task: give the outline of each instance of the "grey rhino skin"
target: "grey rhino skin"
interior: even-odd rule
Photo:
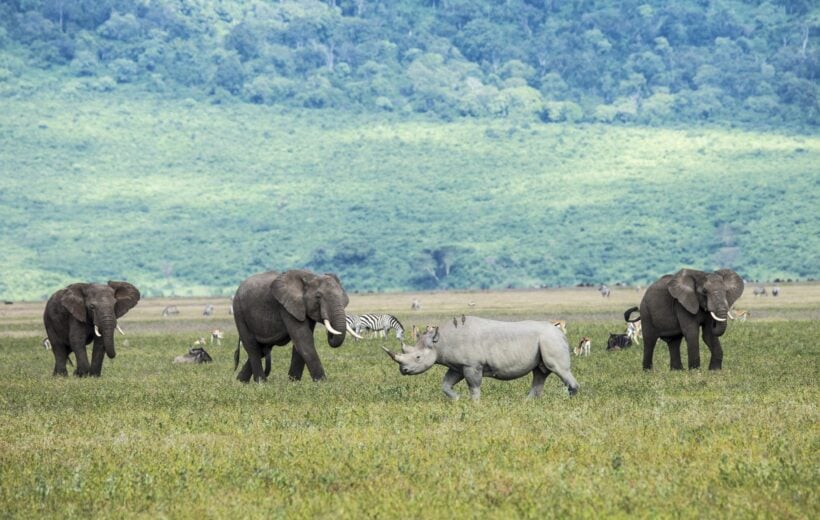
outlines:
[[[437,363],[448,368],[443,380],[443,391],[450,399],[458,399],[458,394],[452,390],[453,385],[466,378],[472,400],[479,399],[481,381],[484,376],[502,380],[512,380],[532,372],[533,378],[528,397],[538,397],[542,394],[545,381],[549,373],[556,373],[567,387],[571,396],[578,391],[579,385],[570,370],[570,349],[565,335],[551,323],[532,321],[508,322],[492,320],[467,315],[462,324],[450,322],[422,334],[415,346],[402,345],[402,354],[396,354],[384,349],[400,366],[401,373],[405,375],[421,374]]]

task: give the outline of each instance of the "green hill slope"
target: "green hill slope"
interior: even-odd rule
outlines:
[[[245,276],[262,270],[300,267],[337,272],[351,291],[439,288],[491,288],[623,281],[642,283],[683,266],[702,268],[733,266],[748,278],[805,278],[818,276],[818,184],[820,177],[820,137],[714,129],[629,128],[600,125],[549,125],[509,120],[438,121],[320,111],[293,111],[248,104],[211,105],[158,99],[121,91],[86,97],[75,92],[0,100],[0,219],[4,231],[0,237],[0,296],[7,299],[40,298],[69,281],[123,278],[136,282],[147,295],[229,294]]]

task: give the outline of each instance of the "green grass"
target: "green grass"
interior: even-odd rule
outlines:
[[[812,195],[817,190],[820,143],[817,136],[710,128],[657,128],[556,124],[508,120],[463,120],[447,123],[425,119],[274,108],[242,104],[217,105],[152,97],[138,91],[90,95],[73,92],[69,82],[62,97],[0,98],[0,219],[3,223],[0,294],[4,299],[38,299],[75,280],[129,279],[148,296],[228,295],[245,276],[267,269],[307,268],[338,273],[348,289],[363,291],[445,288],[497,288],[620,281],[642,283],[684,266],[705,269],[733,266],[750,279],[817,278],[817,213]],[[449,274],[441,257],[448,252]]]
[[[557,517],[814,518],[820,513],[818,498],[820,438],[818,434],[818,320],[733,322],[725,338],[724,371],[669,372],[665,346],[658,347],[654,372],[641,372],[639,347],[611,354],[602,350],[607,333],[624,328],[620,321],[583,319],[570,321],[570,342],[585,334],[593,338],[592,356],[573,360],[573,371],[582,388],[573,399],[555,377],[549,377],[542,400],[525,400],[530,378],[507,382],[484,380],[481,402],[469,402],[463,382],[456,387],[463,399],[447,402],[440,390],[442,366],[415,377],[403,377],[379,348],[385,340],[350,341],[333,351],[317,333],[320,355],[330,378],[322,383],[286,381],[289,349],[275,349],[271,381],[262,385],[242,385],[233,379],[231,354],[236,332],[226,327],[226,346],[208,349],[216,361],[208,366],[174,366],[171,361],[194,337],[185,320],[166,320],[164,333],[146,333],[156,327],[155,321],[125,320],[129,346],[119,346],[117,360],[105,362],[101,379],[52,378],[52,355],[40,348],[38,334],[19,337],[5,333],[0,345],[0,509],[5,517],[121,517],[222,518],[226,517],[351,518]],[[428,323],[429,315],[403,319],[406,325]]]

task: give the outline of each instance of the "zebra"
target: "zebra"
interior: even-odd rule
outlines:
[[[392,329],[396,331],[396,339],[403,340],[404,327],[395,316],[388,314],[364,314],[359,317],[360,321],[360,328],[365,329],[372,330],[381,337],[385,337],[387,329]]]
[[[346,322],[348,330],[355,332],[356,334],[360,334],[362,326],[361,317],[357,315],[346,315]]]

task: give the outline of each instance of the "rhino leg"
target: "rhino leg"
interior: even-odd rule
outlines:
[[[551,372],[547,370],[544,372],[540,366],[533,369],[532,374],[533,376],[531,388],[526,396],[529,398],[537,398],[541,396],[543,391],[544,384],[547,377]]]
[[[463,371],[469,389],[471,400],[479,400],[481,393],[480,389],[483,373],[482,368],[465,367]]]
[[[445,373],[443,381],[442,389],[446,396],[451,399],[456,400],[460,396],[451,388],[465,377],[463,375],[460,371],[458,371],[451,368]]]

